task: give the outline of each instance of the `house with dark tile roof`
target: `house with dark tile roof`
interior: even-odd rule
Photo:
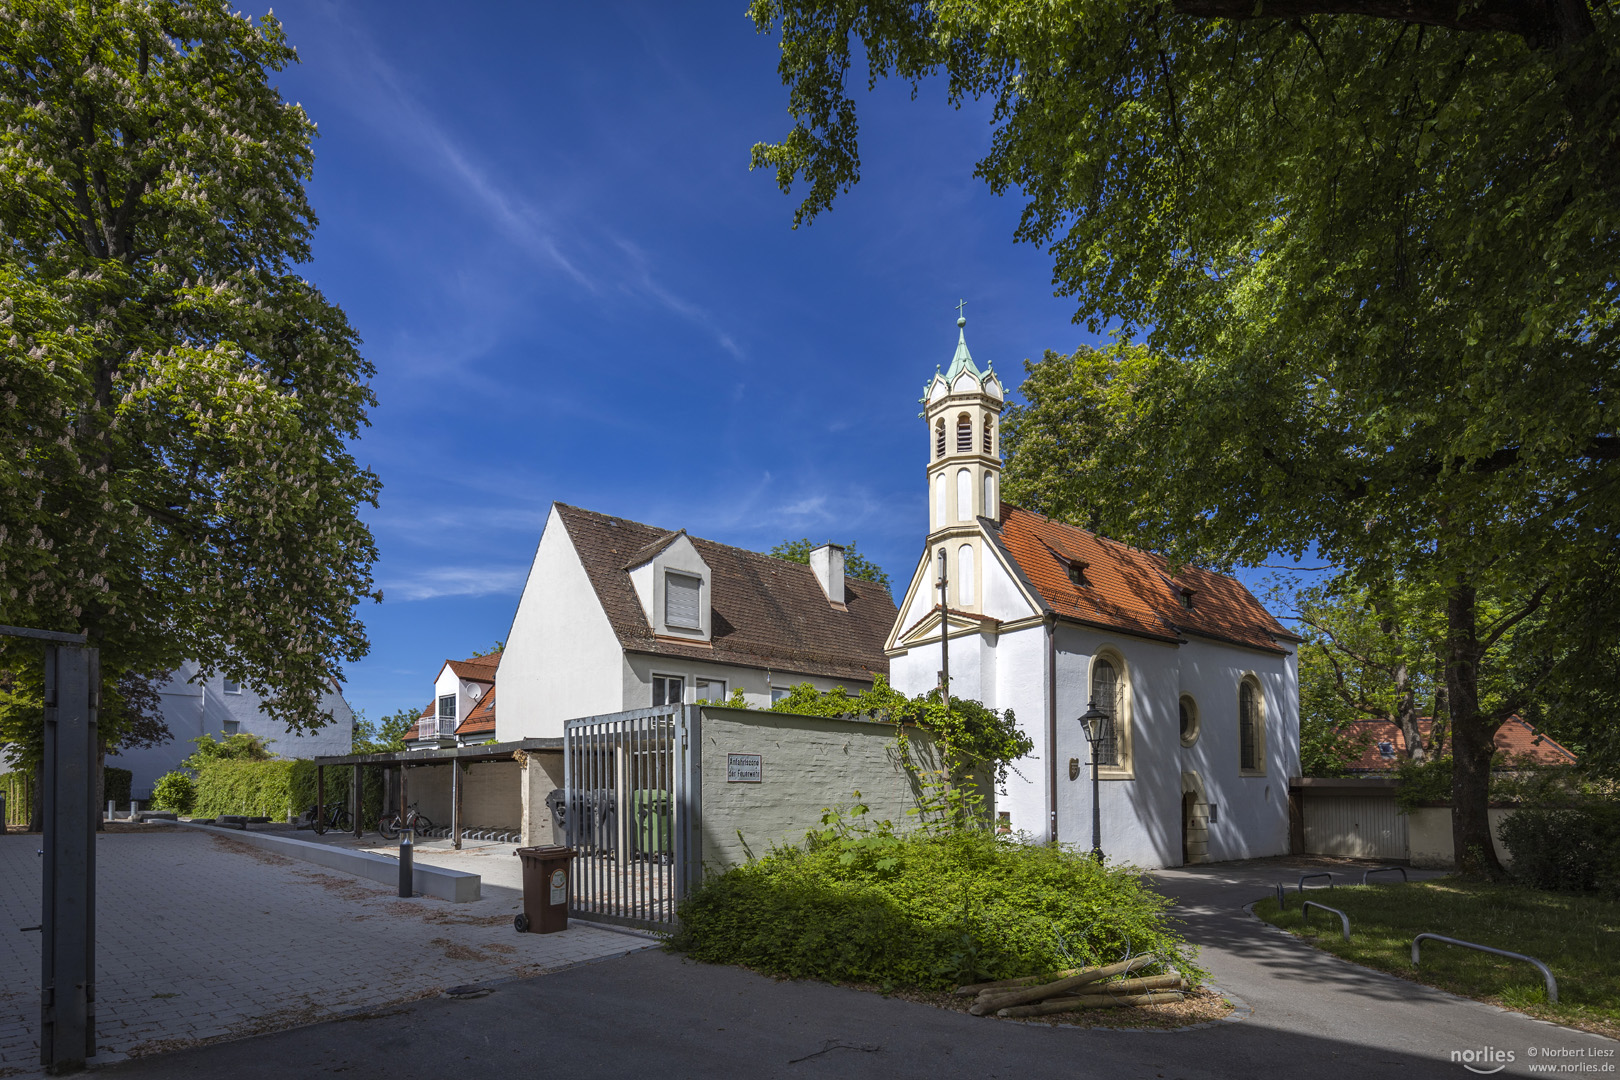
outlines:
[[[495,683],[502,652],[498,650],[463,660],[445,660],[434,681],[434,695],[420,714],[416,726],[404,739],[408,747],[426,749],[437,748],[442,744],[467,745],[486,742],[493,738]]]
[[[929,535],[884,645],[895,688],[912,695],[939,686],[947,666],[951,693],[1012,711],[1036,745],[996,798],[996,811],[1012,830],[1039,839],[1091,847],[1092,752],[1079,719],[1093,703],[1110,717],[1109,733],[1097,743],[1102,848],[1109,858],[1151,867],[1282,854],[1289,850],[1288,783],[1299,771],[1298,638],[1279,623],[1238,580],[1194,567],[1172,568],[1164,558],[1000,501],[1000,420],[1006,397],[998,376],[973,362],[959,318],[959,339],[950,366],[926,385],[922,401],[928,432]]]
[[[884,586],[844,577],[843,550],[832,544],[816,549],[808,566],[691,536],[683,529],[662,528],[554,502],[539,542],[494,680],[501,707],[493,722],[499,740],[560,736],[568,719],[673,703],[726,700],[739,693],[746,704],[766,707],[799,683],[861,691],[890,669],[884,647],[897,610]]]

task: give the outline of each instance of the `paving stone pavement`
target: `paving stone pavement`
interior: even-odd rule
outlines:
[[[97,842],[97,1053],[92,1065],[373,1011],[441,992],[451,986],[520,978],[649,947],[648,939],[577,924],[559,935],[516,934],[511,923],[522,902],[515,890],[492,887],[478,903],[456,904],[432,898],[401,899],[385,886],[189,829],[150,825],[150,832],[100,835]],[[39,923],[41,868],[38,835],[0,835],[0,1078],[38,1076],[40,935],[16,930]]]

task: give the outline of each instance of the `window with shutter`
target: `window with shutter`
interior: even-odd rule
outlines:
[[[944,455],[946,450],[946,433],[944,419],[937,421],[936,430],[935,456],[939,457]]]
[[[665,623],[670,626],[693,629],[701,629],[700,614],[701,578],[674,572],[666,572],[665,578],[666,586]]]
[[[985,416],[983,423],[983,453],[986,455],[993,455],[993,435],[992,422],[989,416]]]
[[[957,442],[956,449],[958,453],[971,453],[973,449],[973,434],[971,418],[964,414],[959,419],[957,429]]]

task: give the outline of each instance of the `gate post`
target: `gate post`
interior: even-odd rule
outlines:
[[[42,890],[42,979],[40,1061],[51,1073],[78,1071],[95,1051],[94,966],[95,895],[94,834],[97,812],[92,772],[98,732],[99,651],[93,647],[50,645],[45,648],[43,798],[44,860]]]
[[[677,772],[675,790],[677,825],[674,831],[675,851],[674,902],[677,907],[701,883],[703,850],[702,843],[702,739],[701,706],[689,705],[676,715],[680,718],[675,745]]]

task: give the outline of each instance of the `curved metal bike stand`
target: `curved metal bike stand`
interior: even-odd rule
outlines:
[[[1374,873],[1393,872],[1397,871],[1401,873],[1402,877],[1403,883],[1409,881],[1406,868],[1399,866],[1386,866],[1365,870],[1362,879],[1361,884],[1366,886],[1369,875]]]
[[[1534,957],[1431,933],[1421,933],[1414,938],[1412,944],[1412,965],[1415,969],[1419,964],[1420,943],[1427,939],[1493,954],[1530,963],[1540,971],[1544,979],[1549,1003],[1558,1003],[1558,996],[1556,979],[1544,963]]]
[[[1308,924],[1308,909],[1314,907],[1338,915],[1341,920],[1343,938],[1347,943],[1350,939],[1350,924],[1347,916],[1342,911],[1314,901],[1305,901],[1302,906],[1302,921]]]
[[[1335,886],[1332,880],[1333,874],[1329,872],[1320,872],[1318,873],[1309,873],[1300,875],[1298,886],[1298,892],[1302,895],[1304,890],[1306,881],[1321,878],[1327,878],[1329,882],[1327,887],[1331,889]]]
[[[1276,888],[1279,910],[1286,910],[1286,893],[1284,884],[1278,881]]]

